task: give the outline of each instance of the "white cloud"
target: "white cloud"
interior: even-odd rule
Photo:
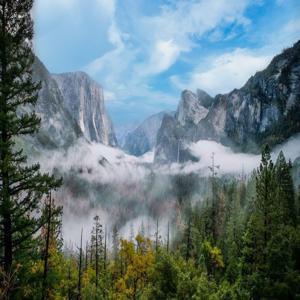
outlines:
[[[231,0],[219,0],[213,1],[201,0],[181,1],[170,1],[154,14],[150,16],[143,16],[136,3],[120,17],[118,11],[119,5],[115,6],[114,14],[107,35],[113,49],[100,56],[84,68],[87,72],[98,79],[107,90],[114,91],[116,99],[121,100],[128,97],[153,98],[157,97],[158,92],[153,90],[149,83],[153,77],[167,70],[180,59],[182,53],[190,52],[200,44],[194,40],[200,39],[205,34],[220,26],[230,23],[246,26],[251,22],[243,16],[244,12],[250,1],[246,0],[237,1]]]
[[[180,48],[176,45],[172,39],[170,40],[158,40],[154,46],[154,51],[150,54],[149,61],[143,64],[138,65],[136,69],[137,76],[146,76],[158,74],[169,69],[169,67],[173,65],[179,57],[180,53]]]
[[[173,5],[164,6],[159,14],[154,16],[141,18],[138,27],[140,31],[144,32],[144,36],[140,34],[144,38],[144,42],[147,47],[145,50],[148,54],[144,62],[138,69],[144,69],[149,70],[149,74],[155,74],[163,72],[173,65],[177,60],[182,52],[188,52],[198,45],[195,40],[200,39],[203,35],[217,27],[227,24],[236,23],[242,26],[247,26],[250,22],[243,14],[250,1],[246,0],[235,1],[231,0],[220,0],[212,1],[202,0],[182,1],[173,1]]]
[[[116,7],[116,1],[114,0],[96,0],[98,5],[101,10],[106,12],[106,13],[110,15],[114,15]]]
[[[188,74],[171,76],[171,81],[176,87],[182,90],[187,89],[195,90],[199,88],[204,90],[213,96],[220,93],[225,93],[229,92],[235,88],[239,88],[243,86],[249,78],[257,72],[265,68],[274,56],[280,53],[284,48],[292,46],[300,37],[300,20],[296,19],[292,19],[276,32],[272,32],[264,37],[264,46],[256,49],[241,48],[237,48],[230,52],[225,53],[215,57],[210,57],[196,65],[192,72]]]
[[[229,53],[226,53],[214,58],[206,71],[200,71],[196,70],[188,76],[188,78],[183,80],[176,76],[172,77],[172,82],[181,89],[189,88],[190,89],[195,90],[199,88],[204,90],[212,95],[215,95],[219,93],[226,93],[235,88],[240,88],[249,78],[252,75],[256,72],[264,68],[270,60],[272,56],[264,55],[258,55],[247,49],[241,49],[239,48]]]
[[[277,36],[278,39],[279,37],[279,42],[283,44],[284,45],[290,45],[290,44],[299,40],[300,36],[300,19],[295,19],[291,20],[283,27],[279,33],[280,34],[276,33],[275,32],[273,37]]]
[[[42,1],[36,1],[35,3],[46,11],[46,10],[55,8],[58,9],[68,9],[72,8],[72,5],[74,8],[74,1],[72,0],[44,0]],[[47,11],[49,12],[51,11]]]

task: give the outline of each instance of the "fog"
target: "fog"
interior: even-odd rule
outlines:
[[[119,149],[80,140],[75,145],[67,150],[43,152],[37,159],[44,171],[49,171],[64,178],[64,185],[54,194],[57,201],[64,206],[63,227],[63,235],[66,243],[75,244],[79,242],[81,229],[83,229],[83,240],[87,241],[91,232],[94,216],[99,215],[102,223],[106,228],[108,235],[108,242],[111,242],[111,230],[113,226],[117,226],[120,236],[129,238],[142,230],[152,239],[156,230],[156,221],[159,220],[159,234],[165,239],[168,222],[174,223],[176,218],[178,202],[174,185],[174,176],[181,175],[195,174],[199,183],[192,195],[193,202],[201,200],[206,192],[207,186],[201,188],[201,183],[209,174],[209,168],[212,162],[212,153],[214,153],[215,165],[220,166],[217,170],[219,176],[229,174],[236,176],[250,173],[259,166],[260,155],[236,153],[229,148],[215,142],[203,140],[188,146],[192,154],[199,158],[199,162],[189,162],[181,164],[173,164],[161,166],[153,164],[153,152],[146,153],[143,157],[138,158],[127,154]],[[290,139],[285,143],[276,147],[272,153],[272,157],[275,161],[278,154],[282,149],[287,158],[293,160],[300,156],[300,135]]]

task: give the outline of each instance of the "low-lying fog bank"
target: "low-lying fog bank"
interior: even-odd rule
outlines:
[[[102,223],[107,229],[109,241],[111,237],[111,231],[114,226],[118,228],[120,235],[128,238],[142,230],[147,236],[154,237],[157,219],[159,223],[159,232],[164,240],[168,222],[174,222],[179,194],[178,185],[182,184],[182,177],[187,177],[188,197],[195,202],[200,201],[209,195],[210,190],[207,178],[210,172],[209,167],[212,163],[212,153],[214,153],[215,165],[219,165],[218,176],[231,175],[237,177],[242,173],[249,174],[259,165],[261,155],[256,155],[234,152],[229,148],[215,142],[202,140],[189,146],[191,153],[199,158],[199,162],[190,162],[182,164],[158,165],[153,163],[154,152],[150,152],[139,158],[126,154],[122,150],[80,140],[77,144],[65,151],[49,151],[37,158],[43,170],[52,172],[64,178],[64,185],[56,194],[56,199],[64,205],[63,228],[64,241],[78,243],[82,227],[84,234],[84,239],[88,239],[92,226],[94,216],[99,215]],[[293,161],[300,156],[300,135],[290,139],[285,143],[275,148],[272,154],[274,161],[282,149],[287,158]]]

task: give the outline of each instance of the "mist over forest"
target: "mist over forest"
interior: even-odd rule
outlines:
[[[154,163],[153,151],[148,152],[139,158],[125,153],[121,150],[98,144],[80,140],[73,146],[65,151],[57,150],[44,153],[37,159],[41,164],[43,170],[64,177],[64,186],[54,194],[56,199],[64,208],[63,225],[63,236],[65,241],[74,247],[79,244],[81,228],[83,228],[85,241],[92,229],[94,216],[99,215],[111,238],[114,226],[119,227],[121,237],[128,238],[132,235],[136,236],[141,230],[143,225],[146,229],[146,236],[154,240],[157,220],[159,220],[160,235],[166,240],[168,222],[174,225],[173,231],[176,231],[176,209],[178,205],[178,189],[183,188],[194,205],[210,197],[212,192],[209,181],[211,175],[212,155],[214,156],[214,162],[217,167],[217,177],[238,182],[243,176],[246,181],[259,166],[261,155],[236,152],[227,147],[215,142],[202,140],[198,142],[187,145],[193,154],[199,158],[199,162],[187,162],[183,164],[173,163],[163,166]],[[300,137],[296,135],[274,149],[271,155],[274,162],[281,151],[293,162],[300,156]],[[181,183],[186,187],[180,187]]]

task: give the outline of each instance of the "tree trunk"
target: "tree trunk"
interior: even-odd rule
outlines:
[[[49,198],[48,206],[47,223],[46,242],[45,248],[44,259],[44,266],[43,279],[42,296],[42,300],[44,300],[48,298],[47,285],[48,265],[49,252],[50,236],[51,227],[52,207],[52,202],[51,193],[50,191]]]

